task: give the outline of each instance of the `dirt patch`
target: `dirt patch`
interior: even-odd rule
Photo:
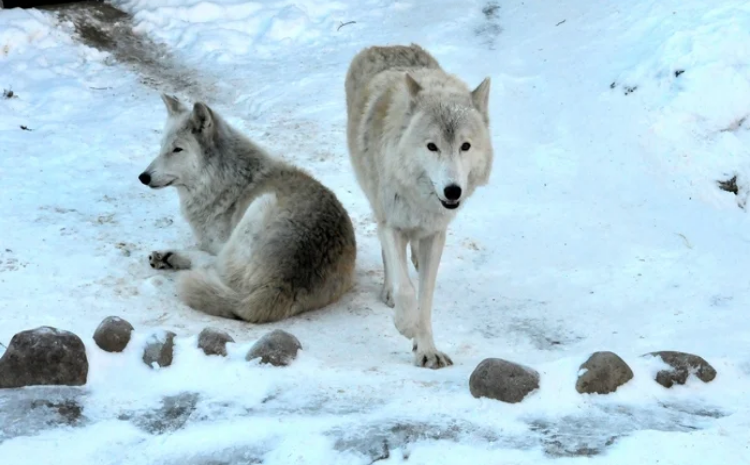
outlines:
[[[739,191],[737,183],[737,176],[733,176],[733,177],[727,180],[721,181],[722,180],[717,181],[719,188],[727,192],[733,193],[737,196]]]
[[[52,5],[66,3],[71,3],[71,0],[0,0],[0,7],[9,8],[37,8],[42,7],[48,5]]]
[[[502,28],[499,23],[500,4],[495,1],[489,1],[481,10],[484,17],[482,23],[475,28],[474,32],[479,37],[483,44],[491,50],[494,50],[496,40],[502,31]]]
[[[85,45],[110,54],[115,62],[126,65],[142,77],[140,82],[160,91],[184,95],[192,100],[200,100],[207,101],[207,97],[214,94],[212,86],[205,83],[212,81],[194,70],[181,64],[163,44],[156,43],[150,37],[133,33],[134,22],[131,15],[109,4],[98,1],[89,0],[78,2],[45,6],[41,9],[57,14],[61,22],[71,22],[75,29],[75,38]]]

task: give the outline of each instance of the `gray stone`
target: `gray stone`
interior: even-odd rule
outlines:
[[[687,353],[674,351],[661,351],[647,354],[643,356],[649,356],[660,357],[664,362],[672,367],[672,369],[666,369],[658,372],[655,379],[658,383],[667,388],[671,388],[675,383],[682,385],[686,382],[691,372],[700,380],[707,383],[712,381],[717,375],[716,371],[706,360],[699,356]]]
[[[531,392],[539,387],[540,378],[539,373],[531,368],[501,359],[489,358],[482,361],[471,374],[469,381],[470,392],[476,398],[485,397],[509,403],[516,403],[521,401]]]
[[[225,356],[227,355],[226,344],[229,342],[234,343],[234,340],[227,332],[212,328],[204,328],[199,335],[198,340],[198,347],[207,355],[218,355]]]
[[[85,347],[81,339],[73,333],[46,326],[20,332],[13,336],[7,349],[0,360],[0,388],[12,388],[37,385],[55,385],[78,386],[86,384],[88,372],[88,364]]]
[[[301,345],[297,338],[291,334],[285,331],[277,329],[265,335],[254,344],[249,351],[246,357],[247,361],[260,358],[260,363],[269,364],[276,366],[284,366],[288,365],[296,358],[298,350],[301,349]]]
[[[116,316],[109,316],[102,321],[95,331],[93,338],[97,345],[103,350],[110,352],[121,352],[125,349],[131,338],[131,334],[134,329],[132,325],[127,321]]]
[[[579,375],[576,385],[576,390],[580,393],[589,393],[606,394],[614,392],[620,387],[633,378],[633,373],[629,366],[615,353],[606,351],[596,352],[584,363],[580,366],[580,370],[586,370],[583,374]]]
[[[166,367],[171,365],[173,360],[174,342],[175,333],[170,331],[165,331],[160,333],[152,335],[145,347],[143,355],[143,362],[151,368],[155,368],[154,363],[160,367]]]

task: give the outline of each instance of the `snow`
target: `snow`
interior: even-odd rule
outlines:
[[[333,307],[272,325],[257,326],[200,315],[177,302],[172,274],[153,271],[145,261],[150,251],[193,244],[173,190],[149,191],[136,178],[156,154],[165,112],[156,89],[142,84],[139,74],[71,38],[73,26],[39,10],[0,10],[0,88],[12,89],[16,97],[0,100],[0,340],[5,345],[16,332],[46,325],[74,332],[86,342],[90,366],[86,388],[31,388],[0,393],[0,457],[13,464],[330,464],[403,463],[432,465],[468,463],[538,464],[739,463],[750,461],[750,363],[749,290],[745,259],[750,237],[747,212],[739,207],[750,191],[750,69],[750,6],[739,0],[635,0],[629,3],[523,0],[484,2],[360,0],[356,2],[272,1],[119,0],[114,3],[134,15],[135,33],[166,45],[201,88],[185,87],[179,97],[210,96],[209,104],[272,152],[305,168],[336,192],[354,220],[358,242],[357,287]],[[343,79],[350,60],[363,46],[413,42],[421,44],[472,87],[491,75],[491,119],[496,158],[490,185],[476,192],[451,228],[437,283],[434,324],[437,343],[457,364],[434,372],[411,366],[410,344],[393,328],[392,311],[377,299],[382,279],[379,247],[368,205],[353,176],[346,151]],[[499,357],[532,367],[541,373],[541,387],[518,405],[471,397],[467,386],[471,370],[486,357]],[[616,351],[633,369],[635,378],[610,396],[580,395],[573,389],[581,362],[598,349]],[[663,362],[643,354],[659,350],[680,350],[704,356],[719,373],[709,385],[694,378],[667,391],[652,380]],[[304,348],[292,366],[278,369],[244,361],[245,352],[264,334],[278,327],[298,336]],[[99,351],[90,338],[102,318],[117,314],[135,325],[134,339],[122,355]],[[141,362],[143,344],[162,330],[176,331],[174,365],[154,371]],[[196,346],[196,336],[205,325],[225,329],[236,339],[227,358],[205,356]],[[70,421],[54,407],[35,406],[33,399],[79,404],[81,417]],[[716,182],[738,175],[739,197],[717,189]]]

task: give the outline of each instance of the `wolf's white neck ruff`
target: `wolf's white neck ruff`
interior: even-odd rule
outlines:
[[[450,210],[443,207],[437,196],[416,191],[414,185],[383,194],[381,198],[383,203],[383,210],[389,213],[383,217],[388,226],[401,231],[411,238],[417,239],[434,234],[439,231],[445,230],[454,219],[461,208]],[[423,197],[427,197],[426,203]]]

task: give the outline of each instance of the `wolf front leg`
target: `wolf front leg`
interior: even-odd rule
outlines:
[[[415,338],[418,319],[418,314],[414,287],[409,278],[408,273],[406,253],[407,238],[399,231],[385,225],[379,225],[378,230],[385,260],[386,285],[390,282],[391,288],[390,293],[393,299],[395,306],[394,322],[397,329],[401,334],[410,339]]]
[[[454,364],[452,360],[445,354],[437,350],[434,341],[431,321],[433,298],[437,274],[445,242],[446,235],[444,231],[419,240],[417,253],[419,266],[419,305],[417,329],[415,336],[414,347],[415,365],[436,369]]]
[[[415,270],[419,271],[419,263],[418,256],[419,244],[419,240],[415,239],[414,239],[410,242],[411,252],[411,260],[415,269]]]
[[[190,250],[169,250],[167,251],[152,251],[148,258],[149,263],[152,268],[160,270],[175,270],[175,271],[192,269],[198,267],[204,267],[213,261],[213,256],[205,252]]]
[[[395,307],[395,303],[393,299],[393,284],[391,280],[391,277],[388,272],[388,265],[387,263],[384,249],[381,248],[381,252],[384,269],[384,280],[382,289],[381,294],[381,298],[386,305],[391,308]]]

